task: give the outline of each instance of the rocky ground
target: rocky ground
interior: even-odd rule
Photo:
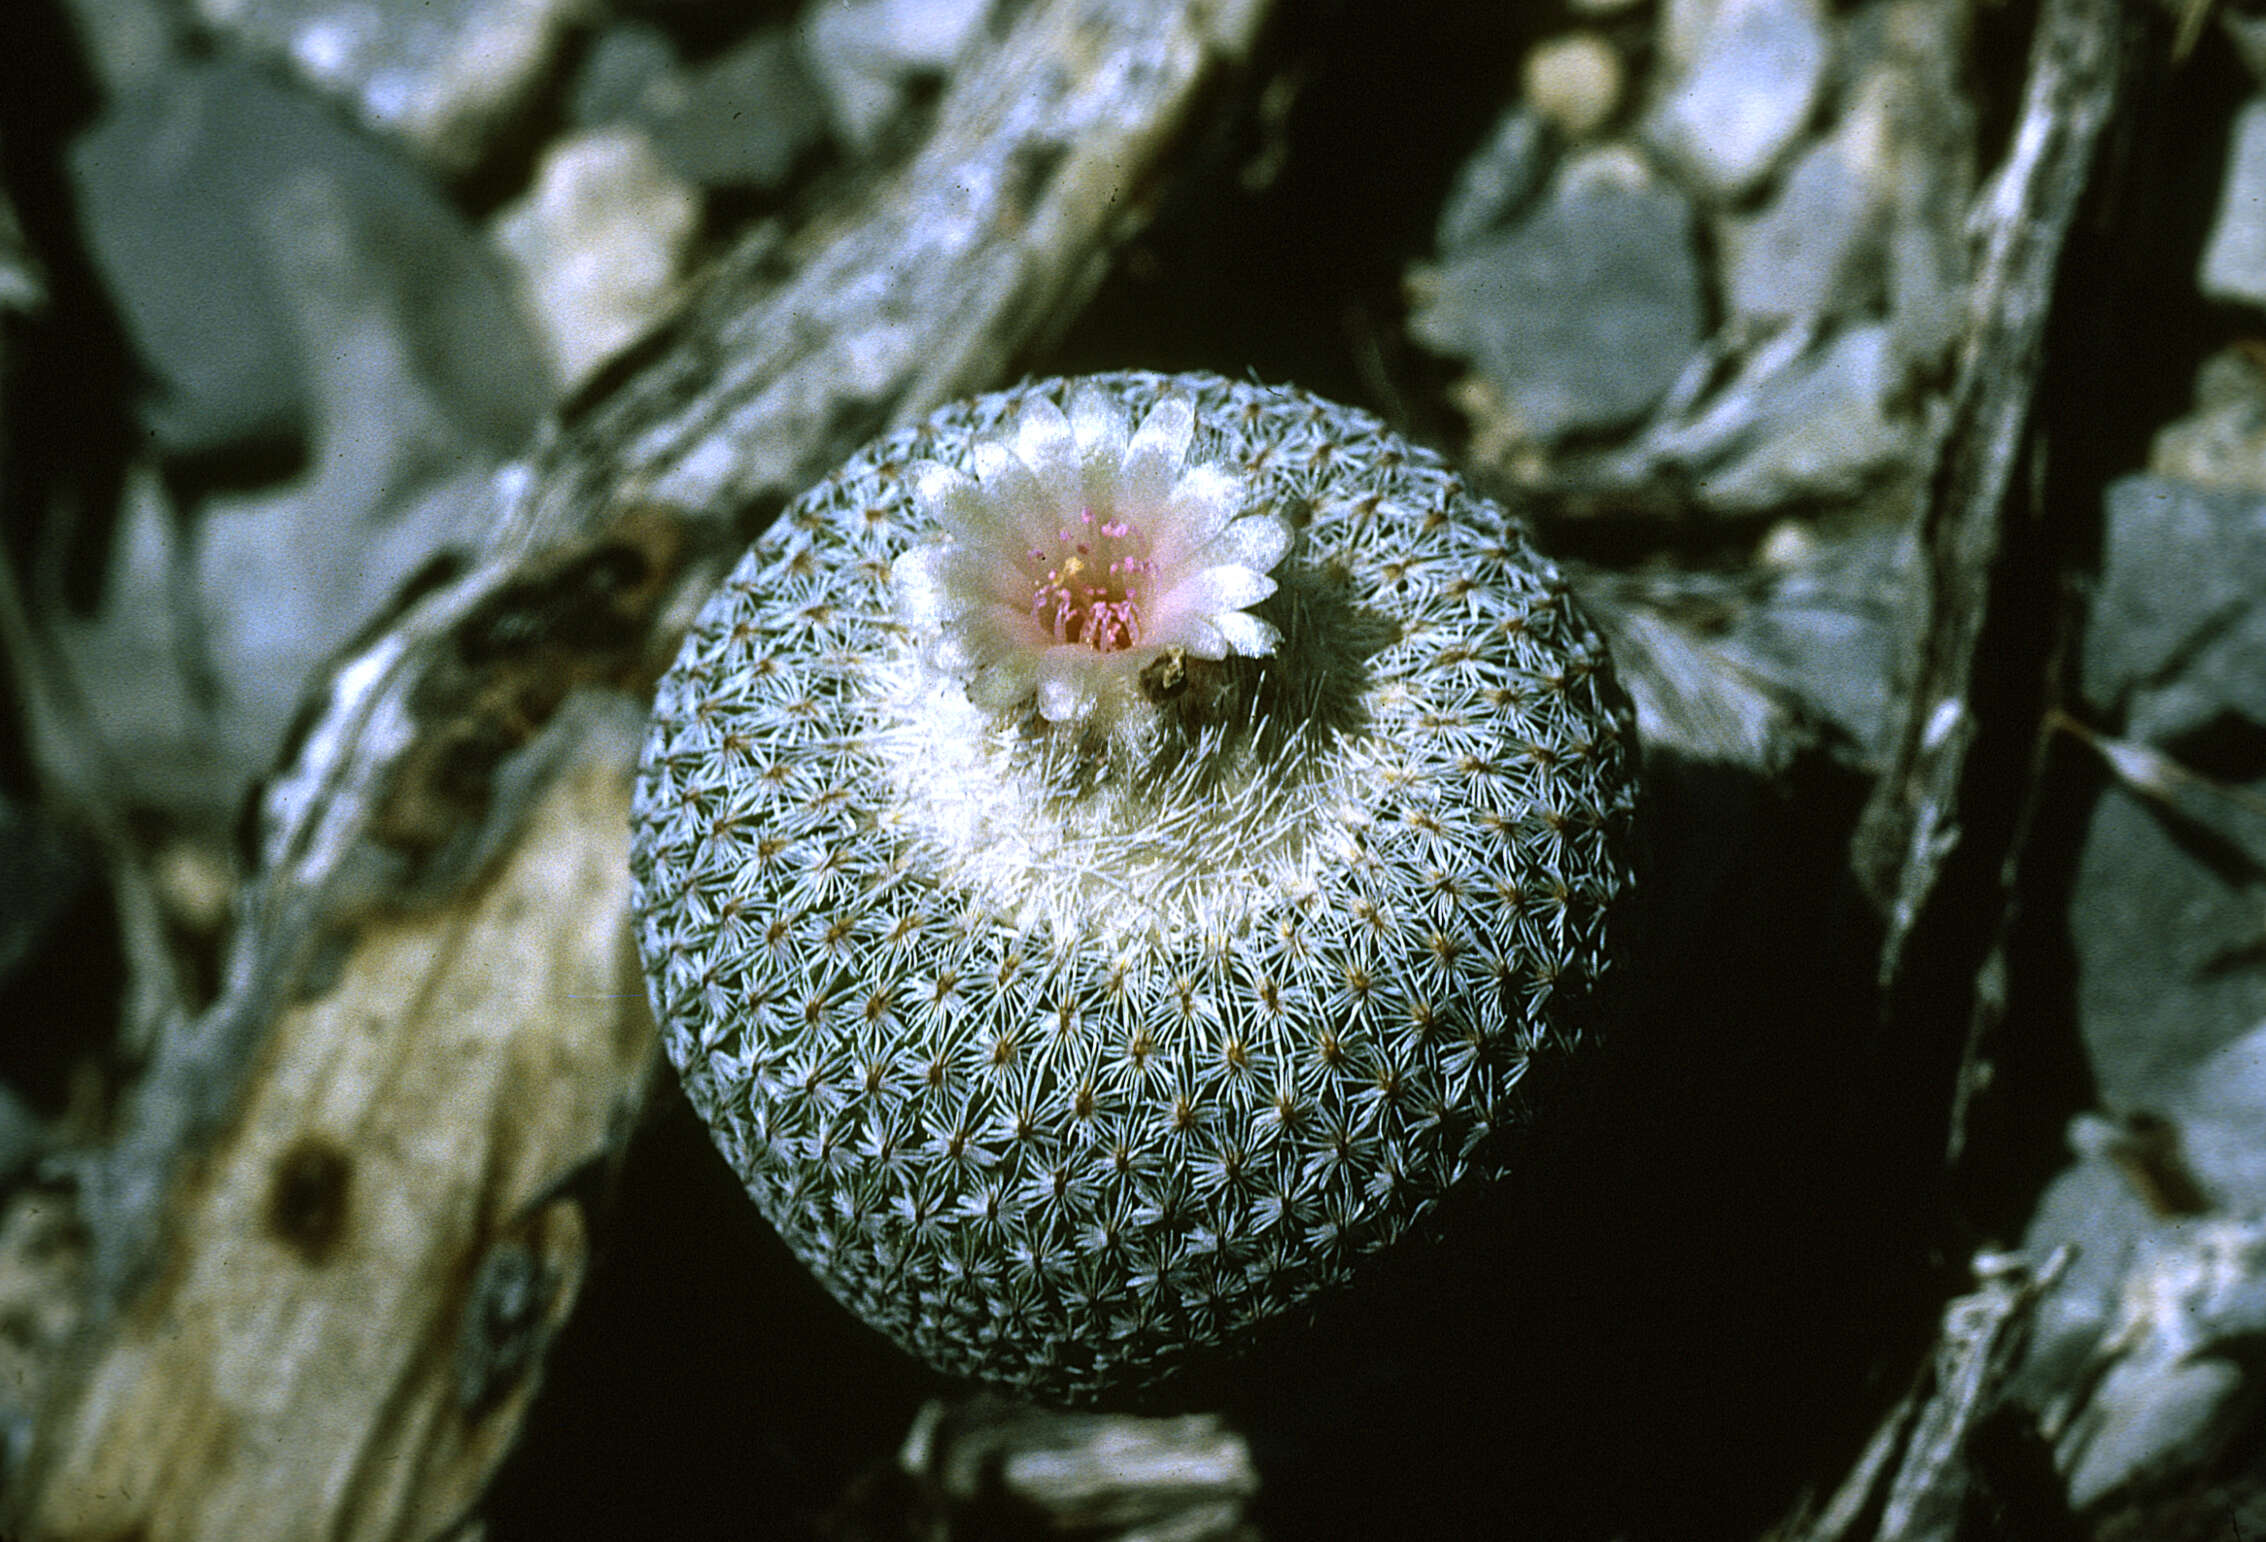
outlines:
[[[1558,0],[1529,6],[902,0],[11,0],[0,27],[0,635],[10,667],[0,797],[0,1532],[30,1536],[930,1537],[2223,1538],[2266,1534],[2266,18],[2249,0]],[[656,1061],[619,922],[620,785],[649,683],[719,567],[798,489],[883,426],[1020,377],[1129,367],[1247,374],[1369,407],[1528,518],[1608,632],[1638,705],[1651,782],[1645,949],[1597,1097],[1430,1250],[1161,1411],[1051,1415],[945,1386],[840,1313],[762,1226]]]

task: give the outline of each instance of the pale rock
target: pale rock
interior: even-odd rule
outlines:
[[[140,410],[159,451],[169,455],[212,455],[256,443],[295,450],[317,434],[315,360],[330,349],[328,302],[302,280],[328,271],[333,252],[348,250],[357,286],[383,291],[399,316],[426,329],[417,346],[432,393],[474,438],[516,446],[548,399],[548,382],[493,258],[421,171],[401,155],[343,123],[306,92],[239,63],[203,62],[179,66],[117,101],[69,147],[69,171],[83,238],[152,387]],[[319,222],[301,225],[287,210],[319,207]]]
[[[1756,213],[1719,216],[1716,228],[1725,305],[1731,316],[1757,324],[1811,317],[1830,319],[1871,310],[1881,297],[1883,244],[1894,202],[1890,91],[1862,90],[1827,139],[1801,152],[1788,168],[1770,200]]]
[[[845,142],[861,147],[869,144],[902,104],[907,83],[920,75],[941,73],[959,56],[989,12],[991,0],[819,0],[805,8],[798,31],[804,54],[829,95],[833,123]]]
[[[1693,182],[1716,197],[1734,199],[1752,190],[1788,150],[1816,108],[1827,78],[1831,59],[1830,39],[1818,0],[1671,0],[1662,30],[1667,58],[1667,86],[1646,122],[1646,138]]]
[[[593,41],[569,87],[566,102],[568,117],[575,128],[594,129],[639,115],[649,97],[683,89],[675,81],[680,68],[676,47],[667,34],[654,25],[623,21],[604,29]]]
[[[827,133],[827,100],[803,58],[797,39],[785,28],[759,29],[713,58],[692,66],[682,65],[669,38],[655,27],[626,24],[609,28],[593,46],[569,93],[569,116],[587,130],[620,123],[644,129],[665,165],[680,179],[702,188],[742,189],[778,187]]]
[[[1436,248],[1448,256],[1519,215],[1546,184],[1553,154],[1549,131],[1538,115],[1523,105],[1502,115],[1485,144],[1462,164],[1444,202],[1435,233]]]
[[[2158,475],[2205,488],[2266,494],[2266,372],[2248,350],[2233,347],[2211,357],[2199,368],[2192,411],[2158,431],[2150,450],[2149,469]]]
[[[650,91],[632,119],[649,128],[656,150],[674,173],[697,186],[713,188],[767,188],[782,184],[803,155],[823,139],[827,125],[827,102],[792,34],[782,28],[757,32],[715,58],[669,78]]]
[[[2219,210],[2202,258],[2199,284],[2204,294],[2213,299],[2266,306],[2266,97],[2252,98],[2237,114],[2232,131],[2232,148],[2222,186]]]
[[[2081,682],[2086,701],[2102,719],[2123,722],[2126,738],[2168,744],[2231,714],[2266,724],[2266,673],[2257,666],[2266,644],[2266,499],[2251,491],[2205,489],[2161,477],[2140,475],[2121,478],[2107,489],[2102,567],[2083,644]],[[2255,912],[2233,891],[2224,891],[2231,909],[2221,911],[2229,928]],[[2266,1016],[2266,985],[2250,1010],[2243,1023]]]
[[[98,611],[55,620],[58,661],[78,685],[123,801],[177,828],[208,834],[229,830],[251,782],[266,773],[319,672],[413,576],[447,553],[477,546],[491,513],[487,482],[501,459],[523,447],[556,388],[492,254],[453,216],[364,181],[353,165],[293,156],[297,141],[227,140],[260,152],[218,169],[249,180],[224,198],[202,178],[175,188],[176,202],[206,200],[248,258],[302,376],[294,382],[307,452],[296,477],[177,507],[154,466],[132,466]],[[260,83],[217,69],[208,83],[238,109],[257,99]],[[319,112],[311,113],[369,157],[381,150]],[[290,158],[297,174],[261,180],[267,155]],[[162,204],[141,212],[151,226],[170,217]],[[208,324],[223,329],[235,318],[218,309]]]
[[[1876,323],[1846,329],[1822,350],[1772,381],[1753,402],[1751,431],[1735,451],[1697,476],[1698,495],[1712,508],[1728,512],[1763,512],[1800,499],[1844,498],[1861,490],[1868,481],[1909,461],[1915,427],[1890,408],[1905,378],[1889,326]]]
[[[1570,434],[1623,428],[1641,419],[1662,397],[1700,341],[1702,315],[1690,206],[1678,193],[1656,185],[1632,185],[1620,158],[1590,156],[1563,167],[1548,196],[1517,224],[1472,241],[1442,263],[1431,296],[1411,317],[1411,332],[1430,348],[1473,361],[1500,399],[1506,422],[1498,430],[1514,440],[1552,441]]]
[[[165,0],[63,0],[62,10],[68,16],[86,62],[108,98],[143,90],[174,62],[183,39],[184,20],[177,7]]]
[[[1609,122],[1620,106],[1624,84],[1624,68],[1619,54],[1607,40],[1593,33],[1577,32],[1541,42],[1527,55],[1522,74],[1523,95],[1536,114],[1572,141],[1589,138]]]
[[[2070,1419],[2055,1450],[2075,1508],[2088,1508],[2126,1487],[2191,1471],[2222,1450],[2250,1402],[2242,1360],[2244,1349],[2266,1333],[2266,1221],[2206,1218],[2144,1238],[2119,1292],[2095,1356],[2104,1367],[2077,1417]]]
[[[668,313],[700,220],[700,196],[669,173],[643,132],[619,126],[561,139],[545,155],[530,193],[497,218],[495,242],[516,268],[557,370],[570,389]]]

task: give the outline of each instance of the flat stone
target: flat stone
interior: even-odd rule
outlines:
[[[1712,508],[1728,512],[1763,512],[1801,499],[1843,499],[1862,490],[1871,480],[1907,462],[1914,451],[1914,425],[1890,409],[1903,382],[1903,368],[1890,327],[1884,322],[1844,329],[1828,346],[1758,390],[1752,406],[1752,425],[1731,453],[1697,473],[1696,492]]]
[[[1830,38],[1817,0],[1671,0],[1662,30],[1668,53],[1668,84],[1646,124],[1646,135],[1656,148],[1703,190],[1722,198],[1738,198],[1754,187],[1789,149],[1817,106],[1831,62]]]
[[[1715,225],[1725,305],[1734,317],[1765,324],[1805,317],[1834,318],[1871,309],[1880,298],[1880,264],[1894,194],[1879,148],[1891,132],[1886,93],[1867,93],[1844,114],[1831,137],[1801,152],[1786,170],[1768,204],[1753,214],[1721,216]]]
[[[582,10],[581,0],[418,0],[414,5],[377,0],[195,0],[205,24],[285,61],[310,83],[348,103],[367,127],[400,140],[437,167],[456,173],[476,165],[495,133],[506,125],[543,78],[561,41]]]
[[[682,91],[676,79],[680,69],[676,47],[667,34],[651,24],[621,21],[607,27],[594,39],[571,83],[567,97],[567,114],[575,128],[596,129],[636,116],[647,93]]]
[[[1520,215],[1546,184],[1554,153],[1549,131],[1539,116],[1521,105],[1500,117],[1486,142],[1462,164],[1443,204],[1435,235],[1435,250],[1450,256]]]
[[[783,183],[798,161],[824,138],[827,126],[826,101],[791,33],[775,29],[758,33],[701,66],[647,89],[632,119],[647,126],[664,161],[679,177],[708,188],[769,188]]]
[[[2179,1126],[2182,1155],[2201,1186],[2218,1205],[2238,1213],[2266,1215],[2266,1021],[2204,1058],[2193,1070],[2186,1089],[2170,1111]]]
[[[2129,737],[2160,745],[2205,726],[2227,712],[2266,723],[2266,620],[2266,497],[2245,491],[2204,489],[2157,476],[2131,476],[2112,483],[2106,496],[2103,566],[2085,637],[2080,684],[2087,704],[2103,719],[2122,721]]]
[[[524,445],[556,392],[552,374],[492,253],[415,167],[296,92],[240,65],[207,62],[173,72],[151,99],[123,103],[71,153],[89,248],[159,389],[145,416],[161,449],[217,452],[285,429],[306,451],[294,478],[176,508],[152,465],[133,467],[99,612],[58,626],[58,644],[78,678],[105,682],[86,699],[132,803],[201,830],[228,829],[250,780],[267,771],[312,675],[435,553],[476,540],[492,468]]]
[[[1433,299],[1412,317],[1412,332],[1430,348],[1474,362],[1501,399],[1515,437],[1548,441],[1570,434],[1624,428],[1640,420],[1658,402],[1700,341],[1703,317],[1689,203],[1674,192],[1657,186],[1631,187],[1569,168],[1538,208],[1512,227],[1475,240],[1442,266]]]
[[[185,19],[171,0],[62,0],[87,65],[102,87],[104,96],[112,98],[145,89],[153,78],[174,65],[181,45]]]
[[[2220,206],[2201,261],[2199,284],[2203,294],[2215,299],[2266,306],[2266,97],[2252,99],[2239,110],[2232,129],[2232,147],[2220,196]]]
[[[2104,789],[2083,833],[2068,920],[2077,1022],[2099,1099],[2107,1108],[2168,1114],[2183,1102],[2195,1068],[2266,1020],[2266,970],[2235,964],[2257,945],[2262,927],[2257,900],[2197,859],[2198,831],[2172,811],[2119,785]]]
[[[1916,579],[1917,553],[1909,528],[1867,528],[1819,540],[1795,561],[1781,565],[1763,602],[1745,609],[1718,640],[1720,650],[1753,676],[1770,681],[1802,703],[1809,714],[1838,731],[1833,748],[1859,767],[1876,770],[1889,763],[1904,704],[1897,683],[1903,667],[1903,603]]]
[[[84,239],[153,387],[143,421],[163,453],[210,454],[252,442],[301,446],[316,434],[312,357],[332,343],[327,330],[341,263],[358,267],[355,283],[385,290],[403,318],[417,322],[430,391],[467,436],[516,448],[550,398],[547,371],[488,251],[421,171],[288,86],[239,63],[211,62],[178,66],[149,90],[121,100],[70,147],[69,167]],[[323,211],[312,225],[301,218],[309,199]]]
[[[2099,1094],[2107,1107],[2172,1113],[2184,1103],[2195,1067],[2266,1020],[2266,969],[2249,961],[2262,931],[2255,895],[2229,872],[2266,862],[2266,821],[2229,800],[2185,801],[2112,783],[2101,794],[2083,833],[2069,918],[2078,1022]],[[2125,738],[2171,753],[2188,734],[2222,735],[2231,721],[2266,726],[2266,579],[2266,498],[2243,492],[2211,491],[2152,476],[2133,476],[2110,485],[2101,574],[2089,612],[2079,678],[2086,711],[2096,721],[2121,722]],[[2266,796],[2265,778],[2249,790]]]
[[[2219,1453],[2256,1394],[2246,1347],[2266,1331],[2266,966],[2259,962],[2258,874],[2266,865],[2266,775],[2252,774],[2266,715],[2266,495],[2151,476],[2128,476],[2108,488],[2101,573],[2089,607],[2078,683],[2086,717],[2120,727],[2123,777],[2106,776],[2083,829],[2067,920],[2079,1038],[2104,1117],[2086,1114],[2071,1124],[2078,1160],[2046,1189],[2023,1242],[2035,1258],[2074,1243],[2073,1263],[2041,1303],[2012,1396],[2048,1417],[2072,1504],[2094,1506],[2135,1485],[2183,1476]],[[2237,797],[2133,761],[2145,749],[2182,763],[2215,750],[2232,758],[2208,774]],[[2137,1176],[2169,1167],[2190,1191],[2167,1206],[2160,1183]],[[2242,396],[2254,387],[2222,379],[2215,388]]]
[[[329,169],[359,182],[383,185],[395,174],[311,104],[240,67],[179,69],[118,100],[69,147],[68,166],[83,238],[151,386],[140,406],[142,423],[164,454],[206,454],[245,444],[299,447],[308,433],[308,376],[295,323],[253,227],[262,193],[295,164]]]

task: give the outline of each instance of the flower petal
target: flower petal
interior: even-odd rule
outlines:
[[[1096,655],[1079,644],[1050,647],[1037,659],[1037,687],[1040,712],[1049,722],[1065,722],[1081,716],[1090,710],[1096,697]]]
[[[1197,614],[1210,615],[1241,610],[1275,593],[1278,584],[1273,578],[1233,563],[1206,567],[1186,577],[1173,587],[1168,601],[1174,608]]]
[[[891,563],[890,580],[899,617],[916,630],[940,628],[954,607],[945,572],[951,556],[948,547],[941,543],[916,548],[900,555]]]
[[[1273,653],[1280,642],[1280,633],[1273,625],[1247,612],[1238,610],[1210,615],[1209,621],[1221,634],[1232,652],[1245,657],[1259,657]]]
[[[927,656],[932,665],[950,676],[967,676],[1009,664],[1028,653],[1032,645],[1027,619],[1005,606],[974,606],[956,616],[931,644]]]
[[[1207,546],[1229,525],[1242,505],[1246,487],[1243,480],[1216,464],[1206,463],[1188,468],[1173,485],[1162,504],[1161,516],[1152,521],[1158,534],[1155,555],[1161,562],[1180,563]]]
[[[1071,395],[1068,414],[1078,446],[1082,472],[1081,507],[1092,508],[1097,502],[1107,507],[1114,493],[1128,442],[1125,418],[1108,394],[1090,382],[1082,384]]]
[[[1001,656],[980,668],[969,678],[966,689],[969,700],[989,710],[1003,710],[1014,707],[1029,697],[1035,680],[1036,661],[1027,651],[1018,651]]]
[[[1051,400],[1034,394],[1020,409],[1012,428],[1015,451],[1048,496],[1059,507],[1073,506],[1084,496],[1083,476],[1077,439],[1069,418]]]
[[[974,479],[957,468],[934,461],[915,462],[909,471],[914,501],[920,513],[933,525],[950,530],[974,523],[980,525],[989,518],[982,490]]]
[[[1053,506],[1035,476],[1018,456],[1002,444],[988,440],[976,444],[971,458],[986,506],[980,521],[969,520],[969,534],[1013,544],[1018,550],[1042,530],[1051,531]]]
[[[944,614],[950,615],[976,605],[999,604],[1018,614],[1027,613],[1033,589],[1012,549],[1003,551],[994,545],[957,541],[949,544],[939,575],[950,594]]]
[[[1228,639],[1208,616],[1196,615],[1185,618],[1175,632],[1174,642],[1196,657],[1216,660],[1227,656],[1229,649]]]
[[[1210,564],[1236,564],[1260,573],[1271,572],[1288,552],[1293,536],[1288,522],[1272,512],[1245,515],[1232,521],[1211,541],[1190,555]]]
[[[1175,393],[1160,399],[1145,416],[1127,446],[1119,478],[1118,511],[1123,514],[1162,508],[1174,487],[1194,438],[1194,408],[1188,397]]]

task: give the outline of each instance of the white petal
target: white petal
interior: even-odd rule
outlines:
[[[1148,412],[1128,444],[1119,480],[1120,512],[1161,509],[1174,488],[1194,437],[1194,409],[1189,399],[1176,393],[1162,398]]]
[[[1024,462],[1046,493],[1058,506],[1074,505],[1083,495],[1083,482],[1078,444],[1069,418],[1051,401],[1035,395],[1021,408],[1013,426],[1015,453]]]
[[[977,671],[968,681],[967,696],[978,705],[993,710],[1004,710],[1015,706],[1030,696],[1035,676],[1035,661],[1027,651],[1018,650],[991,663]]]
[[[929,661],[942,672],[959,677],[990,669],[1028,653],[1031,643],[1026,620],[1004,606],[975,607],[954,617],[929,650]]]
[[[1026,612],[1033,591],[1012,547],[956,540],[949,547],[938,573],[945,590],[945,614],[951,614],[978,605],[1003,605],[1018,613]]]
[[[975,480],[956,468],[933,461],[920,461],[909,468],[915,504],[932,524],[949,529],[965,525],[972,517],[981,518],[981,511],[974,506],[982,501],[982,492]]]
[[[1275,627],[1263,620],[1246,612],[1239,610],[1213,614],[1208,619],[1222,635],[1231,651],[1244,657],[1258,657],[1273,653],[1281,637]]]
[[[1028,467],[1010,450],[995,441],[986,440],[976,444],[971,459],[984,496],[992,506],[988,511],[989,530],[1003,537],[1013,534],[1017,539],[1036,524],[1048,499]]]
[[[1270,572],[1283,558],[1292,543],[1292,532],[1288,523],[1274,513],[1255,513],[1231,521],[1217,537],[1191,555],[1208,564],[1236,564],[1260,573]]]
[[[1099,387],[1089,383],[1077,387],[1069,402],[1069,416],[1080,454],[1082,476],[1081,507],[1110,506],[1127,447],[1127,428],[1123,415],[1111,397]]]
[[[1038,658],[1037,679],[1039,705],[1042,716],[1052,722],[1070,721],[1090,710],[1094,700],[1093,653],[1081,645],[1071,644],[1049,648]]]
[[[1127,443],[1127,429],[1125,419],[1117,404],[1106,390],[1091,382],[1081,382],[1071,395],[1068,414],[1081,455],[1089,463],[1103,454],[1112,461],[1122,461]]]
[[[1163,505],[1163,517],[1153,523],[1157,533],[1157,560],[1177,564],[1212,543],[1229,524],[1242,504],[1245,488],[1242,479],[1213,463],[1188,468],[1173,486]]]
[[[1199,570],[1172,587],[1167,601],[1173,608],[1204,615],[1240,610],[1275,593],[1278,584],[1273,578],[1237,564],[1221,564]]]
[[[1226,657],[1229,650],[1228,639],[1208,616],[1197,615],[1185,618],[1174,630],[1172,641],[1197,657],[1215,660]]]

